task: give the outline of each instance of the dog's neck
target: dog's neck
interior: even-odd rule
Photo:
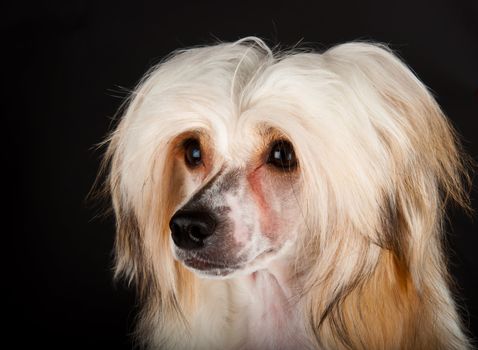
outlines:
[[[301,328],[298,315],[296,295],[295,291],[296,287],[292,278],[292,272],[288,260],[280,260],[270,264],[267,268],[255,272],[247,276],[242,277],[239,281],[247,294],[243,301],[247,319],[247,327],[248,331],[247,342],[245,348],[250,349],[291,349],[295,348],[300,340]]]
[[[192,338],[197,349],[219,349],[228,348],[233,349],[256,350],[309,348],[305,344],[305,325],[299,309],[299,303],[296,297],[297,287],[290,261],[286,259],[280,259],[253,273],[224,280],[201,279],[201,304],[191,324]]]
[[[242,277],[242,283],[245,283],[250,289],[250,293],[256,298],[261,297],[265,298],[264,301],[269,298],[273,299],[280,296],[285,302],[289,303],[289,299],[293,297],[294,293],[294,284],[291,279],[292,273],[288,260],[285,259],[272,262],[265,268],[252,273],[252,274]]]

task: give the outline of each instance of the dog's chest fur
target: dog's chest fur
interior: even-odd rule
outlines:
[[[299,321],[297,307],[291,299],[292,294],[290,289],[279,276],[268,271],[262,270],[251,275],[228,281],[217,281],[203,280],[202,292],[207,293],[201,304],[192,326],[192,339],[196,339],[194,346],[198,349],[210,349],[219,348],[252,350],[259,349],[294,349],[306,339],[304,335],[303,324]]]

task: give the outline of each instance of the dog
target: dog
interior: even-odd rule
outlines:
[[[140,346],[154,349],[465,349],[470,347],[451,292],[443,246],[443,222],[445,207],[450,201],[469,209],[466,187],[469,177],[464,153],[451,125],[426,87],[385,44],[359,42],[340,44],[322,52],[307,49],[271,50],[260,38],[248,37],[238,41],[176,51],[148,72],[132,94],[114,131],[108,136],[104,166],[117,224],[115,248],[115,276],[135,285],[141,308],[137,322],[136,338]]]

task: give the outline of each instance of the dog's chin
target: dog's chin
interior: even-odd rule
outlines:
[[[242,270],[242,265],[238,264],[226,264],[219,262],[212,261],[196,257],[190,257],[192,258],[187,258],[181,261],[186,268],[190,270],[197,275],[201,277],[210,278],[228,278],[236,274]]]
[[[251,260],[238,263],[226,263],[219,261],[210,260],[206,258],[195,256],[178,257],[185,267],[197,275],[198,277],[216,279],[227,279],[251,274],[266,267],[268,262],[274,258],[275,252],[272,248],[259,254]]]

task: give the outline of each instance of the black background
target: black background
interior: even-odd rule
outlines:
[[[102,152],[92,149],[111,129],[111,120],[126,95],[148,68],[174,49],[221,40],[233,41],[245,36],[258,35],[272,45],[292,46],[297,43],[322,49],[334,44],[357,39],[381,41],[390,44],[433,91],[438,101],[461,135],[468,153],[478,160],[478,1],[427,1],[325,2],[279,1],[269,4],[244,1],[224,2],[103,2],[75,0],[55,3],[41,2],[4,5],[2,12],[3,90],[4,146],[1,151],[7,164],[4,168],[3,206],[7,208],[3,233],[3,321],[7,322],[2,341],[13,340],[16,349],[44,345],[48,348],[101,348],[128,349],[132,348],[131,333],[136,310],[133,292],[122,285],[112,283],[112,250],[114,234],[114,224],[111,217],[95,218],[100,210],[84,203],[95,178]],[[457,212],[452,213],[448,236],[450,246],[451,270],[458,286],[465,321],[477,337],[478,331],[477,221]],[[475,186],[473,207],[477,208],[477,192]]]

